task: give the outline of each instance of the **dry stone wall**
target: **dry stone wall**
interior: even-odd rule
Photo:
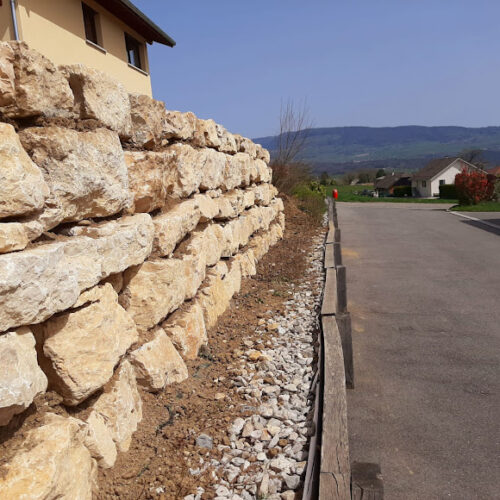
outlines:
[[[86,406],[85,419],[46,413],[39,426],[28,431],[23,443],[0,469],[0,498],[91,498],[95,486],[97,467],[112,468],[118,452],[126,452],[143,414],[139,387],[155,393],[169,384],[183,382],[189,375],[185,361],[196,357],[202,345],[208,342],[207,334],[240,288],[242,279],[256,272],[256,262],[282,237],[284,226],[283,204],[271,182],[268,152],[248,139],[233,134],[211,120],[199,120],[194,114],[166,110],[163,103],[142,95],[128,95],[123,86],[100,72],[78,65],[58,67],[23,43],[0,42],[0,365],[0,427],[17,425],[35,398],[50,390],[57,391],[66,407]]]

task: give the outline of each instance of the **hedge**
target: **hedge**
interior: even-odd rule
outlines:
[[[439,186],[439,197],[442,199],[454,199],[452,200],[458,199],[457,191],[456,188],[455,184],[444,184]]]
[[[412,190],[411,186],[398,186],[394,187],[393,192],[394,197],[411,197],[412,195]]]

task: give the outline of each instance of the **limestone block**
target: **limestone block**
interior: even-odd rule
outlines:
[[[268,150],[264,148],[259,144],[255,144],[256,148],[256,155],[257,159],[263,160],[266,164],[270,164],[270,154]]]
[[[70,260],[70,255],[78,255],[78,261],[91,256],[96,252],[96,262],[99,267],[99,274],[97,282],[94,278],[91,282],[84,283],[82,278],[85,274],[85,269],[80,270],[80,280],[82,284],[82,290],[96,284],[99,280],[116,273],[121,272],[130,267],[140,264],[151,254],[154,235],[154,226],[150,214],[137,214],[124,217],[117,220],[101,223],[93,227],[83,226],[74,226],[69,233],[73,236],[81,236],[87,238],[69,239],[66,243],[66,249],[67,259]],[[91,243],[95,250],[86,252],[78,252],[78,246],[82,245],[84,241]],[[71,259],[72,265],[77,265],[76,259]],[[89,262],[88,269],[92,267]]]
[[[255,275],[257,271],[256,270],[257,260],[254,253],[252,249],[248,249],[248,250],[235,256],[233,262],[240,267],[241,273],[242,278]]]
[[[41,209],[44,205],[45,200],[49,195],[49,189],[45,182],[41,171],[31,160],[23,148],[13,126],[5,123],[0,123],[0,218],[24,215]]]
[[[165,125],[165,107],[163,102],[155,100],[148,96],[139,94],[130,94],[129,98],[131,109],[132,131],[131,143],[138,147],[148,149],[152,149],[156,146],[160,145]]]
[[[218,224],[211,224],[202,229],[193,232],[189,238],[180,245],[176,253],[182,254],[185,256],[200,257],[205,265],[212,266],[216,264],[221,259],[221,253],[225,243],[223,229]]]
[[[131,136],[131,110],[128,93],[123,84],[104,73],[95,69],[87,67],[81,64],[58,66],[60,70],[67,80],[74,94],[74,108],[78,116],[82,119],[93,119],[98,121],[101,125],[117,132],[123,139]]]
[[[277,191],[273,185],[266,183],[257,185],[252,189],[255,194],[255,203],[258,205],[268,206],[276,195]]]
[[[104,391],[94,404],[92,412],[88,418],[94,418],[93,413],[99,416],[103,419],[111,434],[111,436],[117,447],[118,451],[125,452],[129,449],[132,436],[142,418],[142,402],[137,387],[134,369],[128,360],[124,360],[112,380],[104,387]]]
[[[24,227],[22,224],[13,222],[11,223],[0,223],[0,254],[23,249],[29,244],[29,240]]]
[[[220,147],[221,143],[219,136],[218,136],[216,123],[212,119],[207,120],[197,119],[196,124],[193,140],[193,144],[198,147],[202,148],[207,147],[216,149]]]
[[[171,254],[174,250],[177,244],[190,232],[195,229],[200,219],[200,212],[199,208],[200,204],[196,199],[182,202],[167,212],[153,218],[153,222],[155,231],[153,249],[155,255],[164,256]]]
[[[199,222],[203,223],[209,221],[213,219],[218,215],[219,211],[218,200],[221,198],[213,198],[208,195],[204,194],[196,194],[193,198],[196,203],[197,208],[200,214],[200,218]]]
[[[7,104],[0,107],[0,111],[5,117],[14,118],[21,118],[38,116],[53,117],[66,117],[71,115],[73,104],[73,94],[67,81],[50,60],[35,51],[30,49],[25,42],[5,42],[11,47],[13,54],[13,63],[15,79],[15,94],[13,100],[9,99]],[[10,52],[6,50],[0,54],[6,58],[2,60],[9,69],[9,59],[12,60]]]
[[[208,341],[202,308],[199,303],[195,302],[184,310],[177,311],[169,317],[168,321],[162,324],[163,329],[170,338],[177,349],[185,359],[194,359],[197,357],[200,347]]]
[[[31,330],[27,327],[22,327],[17,330],[0,335],[0,364],[2,368],[0,372],[0,426],[8,424],[12,417],[28,408],[37,395],[45,392],[47,385],[47,378],[38,365],[35,347],[35,339]]]
[[[232,190],[216,200],[219,210],[216,219],[228,219],[236,217],[246,209],[254,205],[255,197],[253,190]]]
[[[93,491],[97,490],[97,467],[89,451],[83,444],[86,431],[84,423],[72,417],[66,418],[55,414],[49,413],[44,416],[41,427],[28,431],[23,445],[10,462],[0,469],[0,491],[2,498],[9,499],[49,500],[54,499],[66,499],[91,500]]]
[[[94,285],[111,274],[117,273],[144,261],[151,251],[154,232],[154,228],[149,214],[139,214],[104,223],[96,227],[75,226],[72,231],[75,237],[59,242],[53,242],[31,249],[9,254],[0,255],[0,332],[16,326],[39,323],[56,313],[71,307],[77,300],[81,291]]]
[[[184,198],[188,197],[199,189],[201,183],[204,177],[204,173],[201,167],[206,163],[207,151],[203,149],[197,150],[187,144],[180,143],[172,145],[167,149],[174,154],[172,162],[177,176],[177,181],[172,192],[172,196],[176,198]]]
[[[48,375],[50,386],[63,396],[65,404],[72,406],[79,404],[103,386],[113,375],[114,368],[131,345],[138,340],[138,332],[132,319],[118,303],[118,296],[109,283],[101,287],[97,287],[92,291],[95,295],[92,302],[83,301],[85,306],[56,316],[36,327],[37,340],[42,344],[44,356],[41,360],[42,366]]]
[[[257,151],[256,144],[252,141],[249,139],[244,137],[240,139],[240,146],[239,151],[243,153],[245,153],[249,155],[251,159],[256,159],[257,155]]]
[[[129,187],[134,199],[134,203],[130,211],[137,212],[149,212],[162,207],[166,204],[168,194],[172,192],[177,180],[177,172],[173,161],[174,151],[168,151],[166,152],[125,152],[124,155],[128,171]]]
[[[144,344],[130,354],[130,360],[135,369],[137,382],[150,391],[157,391],[162,389],[169,384],[183,382],[188,376],[188,371],[186,365],[163,329],[158,326],[154,332],[154,336],[152,340]]]
[[[227,191],[232,190],[242,185],[243,178],[242,175],[242,166],[240,153],[236,155],[230,155],[226,156],[226,161],[222,183],[221,188]]]
[[[227,294],[229,297],[229,301],[232,296],[240,291],[241,287],[242,274],[241,270],[240,263],[233,260],[228,268],[228,273],[226,277],[226,282]]]
[[[139,266],[128,269],[124,274],[124,281],[126,285],[120,297],[120,303],[132,317],[140,331],[149,329],[156,325],[169,314],[176,309],[184,302],[188,288],[194,287],[195,273],[192,262],[179,259],[166,259],[150,260]]]
[[[115,273],[110,275],[102,280],[100,284],[110,283],[115,291],[116,293],[120,293],[123,288],[124,284],[123,279],[123,273],[119,272],[120,273]]]
[[[225,311],[229,304],[230,299],[229,290],[233,288],[227,285],[228,281],[226,279],[228,273],[228,269],[226,263],[222,261],[207,272],[207,278],[203,286],[199,291],[196,297],[195,302],[201,306],[203,313],[205,325],[207,330],[213,327],[216,323],[219,316]]]
[[[59,127],[52,126],[43,128],[27,128],[20,135],[21,141],[34,161],[42,170],[45,180],[50,187],[52,202],[57,205],[61,222],[77,221],[89,217],[103,217],[115,214],[129,207],[131,203],[127,171],[119,138],[116,133],[105,129],[99,129],[95,131],[79,132]]]
[[[261,159],[257,159],[254,163],[257,170],[257,174],[256,177],[255,182],[270,183],[272,179],[272,171],[270,167]]]
[[[187,141],[191,140],[193,138],[197,124],[197,118],[193,113],[189,112],[172,111],[166,110],[164,123],[163,136],[168,139]]]
[[[77,300],[79,293],[78,276],[74,269],[64,261],[64,243],[52,243],[43,246],[21,252],[0,255],[0,331],[4,331],[10,328],[42,321],[53,314],[69,307]]]
[[[226,165],[226,155],[212,149],[206,149],[203,156],[204,163],[197,166],[201,171],[202,175],[200,181],[199,187],[203,190],[209,190],[218,188],[223,182]]]
[[[234,154],[239,151],[239,147],[236,143],[235,137],[225,129],[222,125],[216,124],[217,133],[220,141],[219,151],[230,154]]]
[[[0,107],[5,107],[13,103],[15,98],[15,83],[14,60],[14,52],[8,43],[2,42],[0,44]]]
[[[84,444],[89,450],[92,456],[97,462],[100,467],[105,468],[111,468],[115,464],[117,456],[117,451],[116,446],[113,440],[111,432],[102,416],[96,412],[92,412],[87,420],[87,432],[84,438]]]

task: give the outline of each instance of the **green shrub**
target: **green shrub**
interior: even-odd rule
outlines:
[[[456,186],[453,184],[444,184],[439,186],[439,197],[443,199],[456,199],[458,198],[457,193]]]
[[[393,195],[396,197],[411,197],[412,195],[412,191],[411,186],[395,186],[393,190]]]

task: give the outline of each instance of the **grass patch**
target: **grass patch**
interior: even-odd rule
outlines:
[[[484,201],[486,202],[481,202],[475,205],[455,205],[450,209],[454,211],[467,212],[500,212],[500,201]]]
[[[402,198],[390,197],[382,197],[378,198],[360,194],[364,190],[373,190],[373,185],[341,185],[339,186],[326,186],[326,194],[331,197],[332,195],[332,189],[338,189],[338,201],[343,202],[376,202],[405,203],[422,203],[441,204],[439,203],[454,204],[458,203],[456,199],[452,200],[436,198],[429,199],[406,197]]]
[[[321,223],[324,214],[326,210],[325,198],[326,196],[324,186],[320,186],[317,182],[310,182],[297,185],[293,190],[292,193],[299,201],[298,205],[300,209],[309,214],[318,222]]]

